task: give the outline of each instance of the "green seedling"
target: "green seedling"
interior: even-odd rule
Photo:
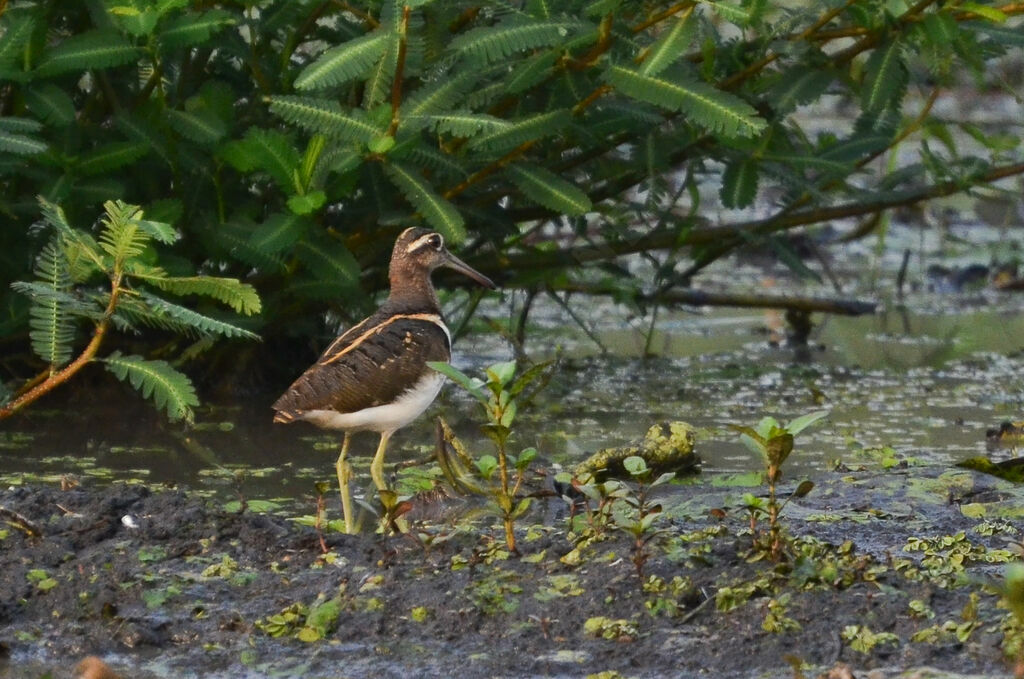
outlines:
[[[748,497],[746,507],[750,514],[755,550],[761,551],[763,546],[772,560],[779,561],[782,555],[782,533],[779,516],[786,504],[795,497],[803,497],[813,489],[813,482],[803,481],[781,505],[777,496],[777,485],[781,479],[782,467],[794,448],[795,436],[805,429],[828,415],[828,411],[817,411],[797,418],[783,426],[773,417],[764,417],[755,428],[735,425],[729,425],[741,434],[741,439],[747,447],[761,456],[766,464],[766,479],[769,494],[766,504]],[[757,517],[767,515],[769,526],[766,545],[757,531]]]
[[[669,482],[675,477],[674,472],[666,472],[651,480],[652,472],[643,458],[638,456],[630,456],[623,461],[624,467],[634,480],[635,484],[625,484],[629,492],[622,494],[618,499],[630,509],[626,513],[615,515],[615,526],[632,537],[631,558],[638,577],[642,582],[644,574],[644,567],[650,556],[648,546],[664,532],[655,528],[655,523],[661,517],[662,505],[651,503],[649,495],[654,488]]]
[[[509,451],[509,438],[521,403],[528,403],[550,376],[549,363],[537,364],[516,377],[516,361],[493,364],[485,370],[486,380],[472,378],[446,363],[430,362],[430,366],[456,382],[476,399],[483,408],[487,421],[481,429],[494,445],[496,455],[471,456],[443,420],[439,421],[438,462],[449,482],[458,489],[491,498],[503,521],[506,543],[510,552],[517,553],[514,525],[516,519],[524,515],[530,506],[530,498],[518,498],[526,473],[537,452],[535,448],[526,448],[516,456]],[[532,391],[524,397],[524,390],[538,380]]]
[[[642,457],[633,454],[622,461],[623,469],[633,478],[632,482],[609,479],[599,482],[593,472],[585,472],[575,477],[565,473],[556,477],[558,481],[570,483],[582,496],[582,506],[586,523],[577,534],[575,554],[586,545],[603,538],[609,529],[622,531],[632,537],[631,556],[638,577],[642,582],[644,566],[650,555],[648,549],[652,541],[660,537],[664,532],[653,528],[661,515],[662,505],[650,502],[650,494],[653,488],[669,482],[675,477],[675,472],[666,472],[651,480],[653,471]],[[570,528],[578,521],[575,512],[577,504],[572,498],[565,497],[573,511],[569,516]]]
[[[1014,674],[1016,679],[1024,678],[1024,564],[1017,562],[1007,565],[1002,582],[989,585],[1000,597],[999,606],[1009,611],[1008,619],[1003,622],[1002,629],[1004,633],[1003,650],[1006,655],[1013,658],[1015,663]]]

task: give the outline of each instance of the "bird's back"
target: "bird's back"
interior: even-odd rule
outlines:
[[[343,414],[354,413],[395,401],[434,371],[425,364],[429,361],[449,361],[451,354],[451,339],[440,313],[434,309],[398,308],[385,303],[375,314],[345,332],[328,347],[316,363],[303,373],[274,404],[275,422],[291,422],[313,411],[331,411]]]

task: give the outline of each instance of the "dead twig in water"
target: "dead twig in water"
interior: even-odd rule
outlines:
[[[30,536],[35,537],[43,537],[43,531],[38,525],[21,514],[4,506],[0,506],[0,517],[3,517],[7,522],[23,531]]]

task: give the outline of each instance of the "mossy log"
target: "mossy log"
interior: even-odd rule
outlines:
[[[621,478],[630,478],[622,462],[630,456],[641,456],[655,475],[670,472],[679,474],[699,471],[700,460],[695,451],[695,429],[689,424],[680,420],[653,425],[647,432],[642,442],[637,445],[602,449],[593,454],[574,469],[574,475],[578,477],[585,474],[591,474],[600,482],[610,477]]]

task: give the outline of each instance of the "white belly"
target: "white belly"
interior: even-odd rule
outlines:
[[[411,388],[405,392],[393,403],[372,407],[350,413],[342,413],[332,410],[313,410],[305,412],[298,418],[324,428],[352,431],[392,432],[409,424],[423,413],[435,399],[445,380],[444,376],[433,371],[423,377]]]

